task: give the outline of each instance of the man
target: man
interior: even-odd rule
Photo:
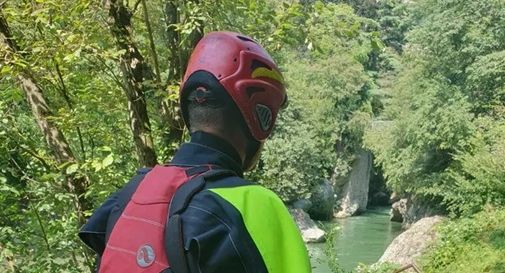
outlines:
[[[283,79],[275,63],[264,49],[250,38],[233,32],[214,32],[205,36],[197,45],[192,55],[181,87],[180,100],[184,119],[191,133],[191,142],[182,145],[169,165],[157,166],[151,170],[142,170],[122,189],[109,198],[94,214],[82,229],[79,235],[85,243],[96,251],[101,259],[99,267],[99,273],[113,272],[234,273],[310,273],[310,264],[306,250],[297,228],[281,200],[271,191],[243,179],[243,172],[254,168],[261,152],[262,144],[271,132],[279,110],[287,101]]]

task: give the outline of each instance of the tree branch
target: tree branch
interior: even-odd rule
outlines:
[[[137,10],[139,5],[142,1],[143,0],[137,0],[137,1],[134,5],[132,9],[132,12],[133,14],[136,13]]]
[[[143,166],[154,166],[157,162],[156,154],[154,148],[154,143],[151,134],[151,126],[147,110],[147,105],[144,94],[145,84],[145,78],[149,73],[149,68],[140,52],[136,46],[131,35],[131,24],[132,12],[118,0],[107,0],[105,6],[108,12],[109,18],[108,22],[112,35],[115,39],[117,48],[124,52],[120,57],[120,69],[123,77],[124,91],[128,101],[130,124],[140,165]]]
[[[147,10],[146,0],[141,0],[144,12],[144,19],[146,26],[150,43],[151,54],[153,59],[155,71],[156,73],[156,78],[158,87],[161,87],[161,75],[160,68],[158,60],[158,57],[155,46],[152,30],[149,18],[148,9]]]
[[[67,88],[63,79],[63,77],[58,63],[53,57],[53,60],[59,81],[61,85],[61,90],[60,88],[63,97],[66,102],[68,107],[70,110],[74,110],[73,103],[70,97],[69,97]],[[76,129],[78,136],[80,146],[83,159],[84,160],[86,160],[86,156],[84,144],[82,134],[80,127],[77,124]]]

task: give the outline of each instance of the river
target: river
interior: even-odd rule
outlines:
[[[350,271],[356,267],[359,263],[372,264],[378,260],[392,240],[401,232],[401,224],[389,221],[389,213],[390,207],[377,207],[367,210],[363,215],[342,219],[337,219],[325,224],[330,226],[337,225],[340,229],[336,238],[336,250],[339,263],[344,269]],[[328,267],[324,253],[325,243],[319,244],[309,244],[308,248],[311,255],[313,273],[332,273]]]

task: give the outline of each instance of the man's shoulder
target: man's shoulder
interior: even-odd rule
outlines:
[[[268,206],[284,206],[284,204],[277,194],[261,185],[238,176],[227,176],[223,177],[212,178],[207,181],[204,189],[195,195],[192,201],[193,204],[210,203],[221,203],[223,202],[234,205],[257,202],[266,204]]]
[[[249,181],[239,176],[235,175],[219,175],[216,177],[209,177],[206,181],[206,185],[205,189],[224,188],[230,188],[246,186],[250,185],[254,185],[255,183]]]
[[[238,176],[232,176],[214,181],[210,181],[207,185],[206,190],[214,192],[231,192],[240,194],[245,195],[251,195],[255,197],[279,199],[278,195],[269,189],[265,187],[258,183],[250,181]]]
[[[214,198],[223,199],[235,206],[243,208],[248,207],[272,207],[270,208],[279,207],[284,208],[285,206],[283,202],[276,193],[265,187],[257,183],[249,181],[239,177],[232,177],[225,181],[209,186],[206,190],[204,194],[214,196]]]

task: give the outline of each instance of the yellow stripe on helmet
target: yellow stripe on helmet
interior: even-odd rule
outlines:
[[[282,84],[284,84],[284,80],[282,75],[278,72],[276,70],[272,70],[264,67],[257,67],[252,73],[252,78],[256,78],[263,77],[278,81],[279,82]]]

